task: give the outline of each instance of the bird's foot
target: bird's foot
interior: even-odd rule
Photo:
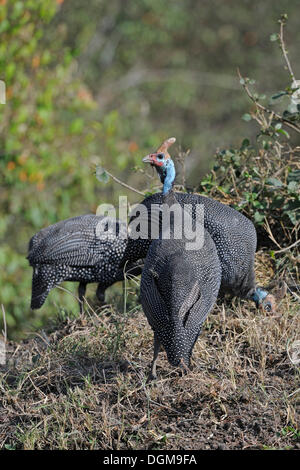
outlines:
[[[187,375],[190,371],[190,369],[186,364],[182,358],[180,359],[179,368],[180,366],[182,376]]]
[[[150,372],[147,379],[146,383],[149,383],[157,379],[157,375],[152,373],[153,372]]]

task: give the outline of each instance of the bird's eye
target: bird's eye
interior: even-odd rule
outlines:
[[[158,160],[162,160],[164,158],[164,154],[160,153],[162,154],[158,154],[157,157]]]
[[[272,307],[271,303],[267,302],[269,303],[266,303],[264,307],[265,311],[270,312],[272,311]]]

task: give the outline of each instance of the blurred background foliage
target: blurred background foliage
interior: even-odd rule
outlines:
[[[288,136],[277,134],[260,143],[255,140],[259,129],[249,113],[249,102],[243,92],[237,73],[237,66],[243,75],[257,79],[257,91],[266,95],[265,100],[291,83],[277,44],[270,36],[278,31],[277,20],[284,11],[290,16],[286,36],[290,58],[297,59],[300,40],[299,2],[295,0],[266,1],[250,0],[203,0],[199,2],[191,0],[89,0],[0,0],[0,79],[6,83],[6,105],[0,105],[0,214],[0,303],[4,305],[10,336],[24,334],[24,330],[38,327],[62,305],[67,309],[77,308],[75,299],[57,289],[51,293],[43,308],[36,312],[30,311],[31,271],[26,259],[28,241],[36,231],[59,220],[84,213],[94,212],[101,202],[116,202],[118,194],[127,194],[131,202],[137,202],[141,198],[110,181],[106,186],[99,184],[93,174],[94,165],[102,165],[123,180],[141,190],[146,190],[149,184],[142,170],[141,157],[171,135],[177,136],[177,149],[191,149],[186,162],[186,186],[216,197],[223,193],[224,199],[250,216],[259,227],[270,209],[271,191],[283,185],[282,199],[274,210],[278,211],[291,201],[297,202],[297,177],[288,179],[290,173],[297,169],[294,163],[288,167],[284,160],[283,179],[255,192],[246,173],[252,175],[246,163],[260,155],[262,168],[265,157],[272,160],[262,181],[271,177],[283,154],[276,151],[276,145]],[[295,242],[296,208],[292,205],[285,210],[290,226],[287,243]],[[291,133],[289,144],[296,148],[298,137]],[[281,245],[285,246],[284,230],[279,233]],[[295,63],[294,73],[300,78],[299,63]],[[228,171],[233,172],[234,180],[229,179]],[[265,153],[259,155],[259,145]],[[235,184],[237,192],[231,193]]]

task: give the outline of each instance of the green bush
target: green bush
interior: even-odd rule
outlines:
[[[259,127],[256,141],[252,146],[248,138],[244,139],[240,148],[217,151],[216,162],[211,172],[201,182],[200,190],[206,194],[226,201],[238,210],[244,212],[255,224],[258,230],[260,246],[272,246],[271,254],[283,255],[285,261],[291,261],[292,270],[297,272],[297,264],[299,249],[298,239],[300,215],[300,172],[299,163],[300,149],[297,145],[300,133],[300,81],[296,81],[290,62],[288,58],[283,36],[283,32],[287,17],[282,15],[280,21],[280,33],[271,35],[271,41],[277,40],[281,49],[290,77],[290,81],[284,90],[275,93],[269,97],[269,101],[266,105],[267,96],[258,94],[253,87],[256,81],[240,76],[240,82],[253,105],[249,113],[244,114],[243,119],[247,122],[255,120]],[[279,259],[279,265],[283,259]]]
[[[300,216],[299,212],[300,202],[300,194],[299,190],[300,172],[298,168],[299,152],[291,152],[286,144],[280,145],[278,141],[264,141],[261,148],[253,147],[246,138],[239,149],[222,150],[216,154],[216,163],[211,173],[201,181],[201,185],[205,192],[213,197],[225,199],[236,209],[243,212],[258,226],[263,226],[267,221],[280,243],[292,243],[296,239]]]
[[[117,145],[120,126],[118,114],[110,111],[98,121],[95,102],[87,87],[75,77],[76,64],[75,53],[71,53],[64,45],[63,31],[58,28],[55,37],[49,35],[49,25],[60,5],[56,0],[11,0],[0,4],[0,30],[1,34],[0,53],[0,69],[4,72],[0,77],[6,84],[6,104],[0,106],[0,176],[1,180],[0,197],[0,265],[0,304],[4,304],[10,335],[29,324],[39,326],[48,309],[42,309],[34,314],[30,311],[31,275],[32,271],[25,258],[30,237],[41,228],[62,219],[94,210],[101,201],[96,196],[103,197],[103,193],[92,174],[92,165],[120,155]],[[68,309],[76,305],[72,297],[64,294],[64,304]],[[59,302],[63,294],[56,290],[51,295],[51,301]],[[119,167],[127,163],[130,152],[126,150],[123,160],[118,162]]]

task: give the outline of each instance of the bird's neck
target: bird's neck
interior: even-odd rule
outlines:
[[[166,196],[172,189],[175,179],[176,174],[175,169],[175,167],[173,162],[170,158],[170,160],[168,160],[167,165],[164,172],[163,181],[163,195]]]
[[[170,207],[173,205],[178,203],[177,199],[176,198],[175,194],[172,188],[166,193],[163,193],[163,203],[168,205]]]
[[[176,198],[175,194],[173,190],[173,185],[175,180],[176,174],[175,167],[173,161],[169,159],[167,165],[164,170],[163,189],[163,201],[164,203],[169,205],[169,208],[170,207],[178,202]]]

